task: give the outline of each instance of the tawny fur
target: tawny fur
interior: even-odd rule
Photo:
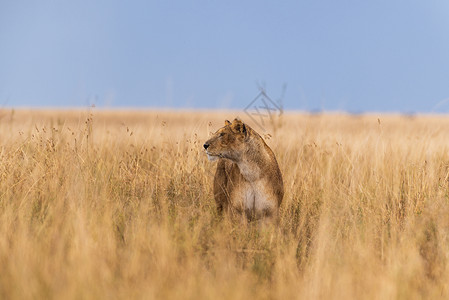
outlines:
[[[266,218],[277,218],[279,209],[284,193],[282,175],[273,152],[257,132],[236,118],[232,123],[225,121],[225,126],[219,129],[204,145],[209,159],[214,160],[219,159],[214,180],[214,196],[219,213],[228,212],[232,215],[244,215],[250,220]]]

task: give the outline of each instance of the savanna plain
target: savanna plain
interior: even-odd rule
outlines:
[[[264,124],[255,124],[244,112],[106,111],[94,109],[64,111],[2,109],[0,113],[0,299],[445,299],[449,297],[449,116],[358,115],[289,113]],[[275,153],[284,178],[285,194],[280,210],[279,224],[263,227],[255,223],[240,223],[217,214],[212,188],[216,163],[208,161],[202,146],[209,134],[238,116],[259,133]]]

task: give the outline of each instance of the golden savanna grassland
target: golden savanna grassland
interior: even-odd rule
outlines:
[[[81,111],[0,110],[0,299],[7,299],[379,299],[449,299],[449,116],[420,116],[317,114],[287,113],[273,123],[266,123],[263,130],[242,112],[104,111],[94,109]],[[215,163],[208,162],[201,146],[211,132],[222,126],[225,119],[231,119],[240,116],[264,137],[276,155],[284,177],[285,195],[281,208],[279,225],[274,228],[235,223],[217,216],[212,190]]]

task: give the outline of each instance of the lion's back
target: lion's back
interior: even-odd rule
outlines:
[[[274,194],[278,201],[278,207],[281,203],[284,195],[284,188],[282,174],[279,167],[277,160],[271,148],[264,142],[264,146],[269,154],[270,158],[265,165],[263,169],[266,175],[269,179],[270,184],[272,185]]]

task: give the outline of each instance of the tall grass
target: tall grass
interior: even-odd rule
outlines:
[[[280,225],[275,228],[260,230],[257,226],[235,223],[217,216],[212,190],[215,165],[207,160],[201,148],[209,133],[221,127],[224,119],[231,119],[238,115],[247,122],[243,113],[99,111],[4,111],[0,112],[0,299],[85,299],[174,298],[187,299],[216,298],[245,299],[249,298],[276,299],[445,299],[449,298],[449,119],[442,117],[363,116],[286,114],[277,129],[267,127],[265,133],[255,124],[249,123],[263,135],[277,156],[284,179],[286,193],[281,208]]]

